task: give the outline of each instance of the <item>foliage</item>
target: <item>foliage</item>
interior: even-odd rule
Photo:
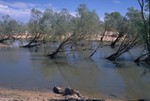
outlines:
[[[88,7],[84,4],[80,4],[75,12],[76,14],[75,16],[71,15],[69,11],[67,9],[63,8],[63,9],[59,11],[55,11],[49,8],[42,11],[38,10],[34,8],[31,11],[31,16],[30,20],[27,24],[17,21],[13,19],[8,15],[4,16],[0,19],[0,31],[1,37],[2,39],[2,35],[9,36],[15,34],[20,34],[28,32],[28,33],[32,34],[32,38],[29,43],[24,47],[37,46],[37,44],[35,45],[32,43],[41,42],[40,44],[47,43],[46,45],[49,45],[45,48],[50,52],[47,55],[53,54],[53,56],[62,51],[66,48],[73,49],[69,47],[72,47],[77,50],[85,48],[86,46],[89,47],[93,44],[92,43],[88,44],[84,44],[88,41],[91,40],[96,39],[97,35],[101,35],[101,42],[107,31],[110,31],[116,34],[116,39],[112,41],[111,45],[110,46],[114,47],[118,41],[120,46],[121,51],[119,50],[117,57],[126,52],[133,47],[136,43],[137,42],[142,39],[142,44],[146,45],[147,46],[147,50],[149,53],[150,49],[150,45],[149,20],[150,18],[148,14],[149,10],[149,0],[138,0],[141,8],[141,10],[134,9],[133,7],[128,8],[128,11],[125,16],[122,15],[118,12],[105,13],[104,21],[102,22],[99,17],[96,11],[88,9]],[[48,44],[51,42],[56,42],[57,44],[55,48],[52,48],[52,51],[49,51],[51,49],[52,44]],[[81,46],[76,43],[81,43],[82,41],[84,45]],[[100,44],[92,54],[94,54],[101,44]],[[126,43],[130,43],[131,44],[126,44]]]
[[[31,18],[29,22],[29,31],[31,34],[35,34],[40,33],[40,20],[42,16],[42,12],[33,8],[31,11]]]
[[[141,12],[142,22],[141,29],[141,33],[143,33],[142,36],[144,37],[142,37],[147,49],[148,53],[150,54],[150,27],[149,23],[150,17],[148,13],[150,13],[150,6],[148,6],[150,3],[150,1],[148,0],[138,0],[139,6],[140,4]],[[150,56],[149,54],[148,57],[146,60],[146,61],[150,62]]]
[[[75,38],[79,39],[77,40],[88,38],[94,35],[94,34],[98,34],[100,31],[100,19],[98,15],[97,15],[95,11],[91,11],[85,6],[87,5],[82,4],[80,5],[79,6],[76,11],[77,13],[77,18],[76,16],[73,20],[74,27],[73,25],[73,33],[76,37]]]
[[[1,32],[0,30],[1,34],[8,35],[15,34],[17,32],[18,26],[17,21],[9,17],[11,16],[7,15],[6,16],[2,16],[2,20],[0,21],[0,25],[1,29],[0,27]]]
[[[55,50],[51,53],[48,55],[52,58],[54,58],[57,53],[64,49],[64,47],[70,46],[76,48],[78,47],[76,43],[82,40],[82,41],[86,41],[87,37],[89,40],[91,36],[95,34],[99,33],[99,29],[100,21],[98,15],[94,12],[96,11],[91,11],[85,6],[87,5],[82,4],[77,8],[76,13],[77,13],[76,17],[71,16],[67,10],[65,9],[63,9],[60,13],[56,13],[55,16],[56,16],[55,18],[57,19],[55,25],[54,24],[54,29],[56,29],[54,35],[55,36],[57,37],[60,36],[59,39],[59,40],[63,40],[59,43],[59,45],[56,50]]]

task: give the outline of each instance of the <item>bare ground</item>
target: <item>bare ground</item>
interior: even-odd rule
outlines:
[[[65,97],[61,95],[57,94],[55,94],[52,92],[46,92],[32,91],[20,90],[12,89],[0,88],[0,101],[51,101],[52,99],[56,99],[61,101],[61,99],[65,99]],[[105,99],[105,101],[123,101],[125,100],[114,99],[116,100],[110,99]]]
[[[32,91],[19,90],[11,89],[0,88],[0,101],[48,101],[50,99],[61,99],[65,98],[63,96],[58,94],[54,94],[53,92],[46,92]]]

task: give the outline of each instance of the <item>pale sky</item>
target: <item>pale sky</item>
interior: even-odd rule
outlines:
[[[32,8],[35,8],[42,11],[47,8],[51,8],[57,11],[62,10],[60,9],[64,8],[68,9],[71,14],[75,14],[75,12],[79,4],[86,4],[89,9],[91,10],[95,10],[99,16],[102,21],[104,17],[104,13],[108,12],[108,13],[116,11],[120,12],[123,16],[127,12],[127,8],[129,7],[133,7],[139,9],[139,5],[137,0],[0,0],[0,16],[5,15],[7,14],[11,16],[11,17],[24,22],[28,21],[30,17],[30,12]]]

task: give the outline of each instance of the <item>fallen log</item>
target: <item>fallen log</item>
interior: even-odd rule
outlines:
[[[83,96],[81,94],[79,91],[69,88],[64,88],[66,89],[59,87],[54,87],[53,90],[54,93],[58,94],[62,94],[62,96],[65,96],[65,99],[58,100],[56,99],[52,99],[49,101],[106,101],[103,99],[98,99],[94,98],[90,99]]]

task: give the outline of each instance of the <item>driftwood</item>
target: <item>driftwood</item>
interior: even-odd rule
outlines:
[[[79,91],[74,90],[70,88],[64,88],[66,89],[59,87],[54,87],[53,90],[54,93],[61,94],[65,96],[69,95],[74,96],[72,95],[77,95],[78,97],[82,97],[82,96],[79,92]]]
[[[103,99],[98,99],[94,98],[92,99],[86,98],[80,94],[80,92],[76,90],[74,90],[70,88],[64,88],[66,89],[59,87],[54,87],[53,90],[54,93],[59,94],[63,94],[61,95],[65,96],[65,99],[58,100],[54,99],[53,99],[49,101],[106,101]]]

